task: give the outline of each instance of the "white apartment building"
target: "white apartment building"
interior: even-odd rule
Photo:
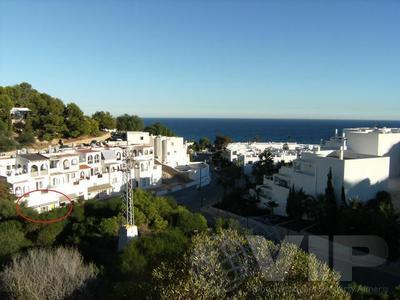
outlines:
[[[230,161],[238,164],[242,166],[245,174],[251,174],[254,164],[260,160],[259,155],[268,148],[272,153],[274,163],[284,162],[287,163],[291,162],[296,159],[301,152],[305,151],[309,151],[315,146],[311,145],[306,145],[294,143],[284,143],[272,142],[262,143],[254,142],[248,143],[239,142],[228,144],[224,152],[225,157]]]
[[[163,172],[163,164],[174,168],[178,172],[182,174],[199,186],[204,186],[210,182],[210,174],[208,165],[204,163],[191,163],[187,151],[187,146],[183,138],[173,137],[152,136],[145,132],[127,132],[127,141],[110,142],[107,146],[99,147],[52,149],[44,153],[18,153],[11,157],[0,157],[0,179],[9,183],[12,192],[18,197],[32,191],[41,190],[45,191],[32,193],[23,199],[28,207],[32,207],[40,212],[49,210],[69,202],[62,195],[44,190],[55,190],[64,194],[73,200],[82,199],[100,198],[118,194],[124,190],[123,173],[124,159],[128,152],[134,156],[134,167],[131,172],[134,187],[145,189],[159,188],[162,184]]]
[[[336,131],[335,137],[323,145],[324,150],[318,149],[312,153],[303,153],[298,159],[294,160],[291,168],[283,167],[271,178],[264,178],[263,185],[257,186],[261,207],[267,207],[269,201],[275,201],[279,206],[273,211],[279,215],[286,215],[286,203],[290,187],[294,186],[297,190],[302,189],[305,193],[315,197],[324,193],[327,183],[327,174],[332,170],[332,179],[337,199],[339,202],[343,185],[347,198],[357,198],[363,201],[367,201],[375,197],[377,191],[388,190],[389,178],[399,176],[400,166],[400,153],[398,148],[400,143],[400,130],[383,128],[352,128],[343,130],[343,135],[339,136]],[[334,149],[328,150],[329,146]],[[339,146],[341,150],[336,150]]]
[[[85,200],[97,197],[107,197],[111,195],[120,193],[124,187],[122,171],[123,161],[127,151],[131,151],[134,155],[135,165],[131,172],[135,187],[146,189],[160,186],[162,177],[162,166],[154,163],[154,150],[152,146],[137,145],[123,148],[117,147],[108,148],[104,147],[74,149],[53,153],[44,153],[18,154],[14,157],[0,158],[0,179],[8,182],[13,193],[18,197],[28,192],[41,189],[45,190],[49,189],[59,191],[74,200],[80,198]],[[24,199],[28,207],[32,207],[40,211],[48,211],[68,201],[62,195],[43,191],[32,193]]]
[[[188,144],[185,142],[183,137],[175,137],[155,136],[151,136],[154,145],[155,153],[155,157],[159,162],[168,166],[173,167],[188,165],[190,161],[190,158],[188,152]]]
[[[386,156],[390,157],[390,177],[400,177],[400,128],[374,128],[351,128],[343,129],[343,132],[346,138],[347,144],[347,148],[355,152],[366,154],[381,156]]]

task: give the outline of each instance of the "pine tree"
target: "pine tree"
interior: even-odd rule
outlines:
[[[341,208],[346,208],[347,206],[345,191],[345,189],[343,185],[342,184],[341,195]]]
[[[328,175],[327,186],[325,190],[325,208],[326,220],[329,233],[333,233],[335,225],[336,218],[337,212],[337,206],[332,179],[332,171],[330,168]]]
[[[287,199],[286,208],[286,212],[289,217],[294,217],[295,215],[295,202],[294,204],[295,198],[295,189],[293,185],[289,190],[289,193]]]

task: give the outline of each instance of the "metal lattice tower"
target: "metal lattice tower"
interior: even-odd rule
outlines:
[[[133,190],[131,170],[134,168],[134,157],[130,149],[126,149],[125,154],[125,163],[123,167],[123,181],[125,185],[125,192],[123,196],[125,208],[126,221],[126,225],[130,226],[135,224],[134,223],[134,217],[133,194]]]

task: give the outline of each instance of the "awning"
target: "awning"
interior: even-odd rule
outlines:
[[[90,166],[86,165],[87,164],[83,164],[79,166],[79,169],[82,170],[86,169],[90,169]]]
[[[91,192],[102,191],[107,190],[113,187],[109,184],[103,184],[101,185],[93,186],[88,188],[88,192],[90,193]]]

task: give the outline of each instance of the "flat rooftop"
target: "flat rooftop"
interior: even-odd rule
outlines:
[[[400,134],[400,128],[396,128],[378,127],[361,127],[357,128],[345,128],[344,127],[343,132],[362,133],[366,134],[370,133],[389,134]]]
[[[381,156],[363,154],[354,152],[348,150],[344,150],[343,153],[343,158],[344,160],[359,159],[378,158]],[[339,159],[341,150],[336,150],[326,156],[328,157],[335,158]]]

